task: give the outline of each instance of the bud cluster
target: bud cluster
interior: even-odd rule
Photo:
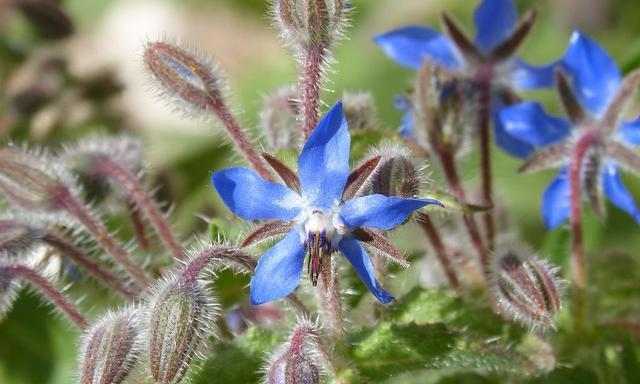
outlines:
[[[275,17],[284,41],[294,47],[308,48],[310,46],[330,47],[341,34],[345,21],[345,14],[349,7],[345,0],[274,0]]]

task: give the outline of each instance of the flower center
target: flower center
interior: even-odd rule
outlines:
[[[296,221],[298,230],[307,253],[307,268],[309,276],[313,286],[317,285],[318,277],[325,266],[331,255],[336,249],[337,245],[346,231],[344,224],[335,210],[326,210],[318,208],[311,208],[304,211]]]

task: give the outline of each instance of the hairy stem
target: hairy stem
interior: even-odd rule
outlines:
[[[429,216],[425,214],[419,214],[418,223],[427,236],[442,267],[450,285],[460,296],[463,292],[457,274],[451,263],[449,255],[446,250],[439,232],[432,222]]]
[[[160,211],[152,197],[150,196],[135,176],[118,164],[106,157],[101,157],[96,163],[97,172],[116,182],[127,192],[130,197],[145,215],[157,233],[159,238],[176,260],[184,260],[185,255],[185,251],[165,217]]]
[[[301,101],[302,105],[300,118],[305,138],[308,138],[318,122],[321,83],[323,70],[322,69],[326,56],[326,47],[321,44],[313,44],[306,48],[303,60],[300,77]]]
[[[570,214],[572,237],[573,271],[572,277],[573,293],[573,315],[574,327],[577,331],[583,329],[585,322],[585,307],[586,303],[585,298],[586,278],[586,262],[584,252],[582,231],[581,190],[581,177],[583,161],[587,152],[599,139],[598,131],[590,130],[585,133],[577,142],[569,164],[570,204]]]
[[[340,345],[345,335],[343,315],[343,306],[339,283],[337,277],[337,262],[332,256],[329,262],[322,270],[321,274],[322,288],[319,293],[320,297],[320,303],[322,307],[322,314],[333,341],[335,345]]]
[[[27,281],[35,287],[49,300],[59,309],[81,330],[85,330],[88,325],[86,318],[80,312],[67,298],[44,277],[36,271],[24,265],[17,264],[0,266],[0,274],[4,276],[17,277]]]
[[[101,221],[95,217],[77,200],[66,190],[66,189],[58,191],[58,201],[65,207],[68,212],[79,220],[93,237],[107,252],[113,256],[115,262],[122,266],[140,287],[146,287],[149,281],[141,267],[135,263],[127,252],[112,236]]]
[[[101,281],[106,285],[110,287],[127,299],[134,300],[136,296],[117,276],[89,257],[84,251],[60,237],[52,233],[47,233],[42,236],[42,241],[56,248],[66,255],[92,275]]]
[[[466,202],[466,194],[460,180],[455,163],[454,159],[450,152],[444,149],[440,149],[438,152],[447,182],[455,198],[462,202]],[[488,252],[483,243],[482,238],[474,219],[470,214],[463,214],[463,221],[467,231],[473,247],[478,256],[480,264],[484,272],[487,273],[488,261]]]
[[[138,245],[141,250],[147,251],[152,246],[146,232],[145,224],[140,214],[139,209],[134,202],[130,201],[126,203],[128,213],[137,241]]]
[[[493,68],[488,67],[479,71],[477,77],[479,88],[479,101],[477,122],[480,139],[480,149],[482,176],[482,200],[486,206],[493,206],[493,191],[491,165],[491,141],[490,126],[491,90],[491,85],[493,74]],[[495,231],[493,214],[493,210],[489,210],[483,214],[487,238],[487,242],[489,250],[493,250],[495,238]]]
[[[271,174],[268,170],[262,158],[234,117],[228,107],[221,98],[213,98],[208,104],[208,108],[217,116],[226,130],[236,149],[245,159],[248,163],[263,179],[274,182],[274,180]]]

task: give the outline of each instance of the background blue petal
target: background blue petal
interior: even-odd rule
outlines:
[[[352,265],[363,282],[367,287],[378,299],[381,303],[386,304],[394,300],[394,297],[390,295],[381,287],[380,283],[376,280],[374,268],[368,255],[365,250],[359,242],[353,238],[347,237],[342,240],[339,245],[339,249],[346,257]]]
[[[613,162],[609,162],[603,169],[602,175],[603,189],[606,196],[613,204],[633,217],[640,224],[640,211],[632,195],[623,184],[618,167]]]
[[[477,32],[475,40],[477,46],[482,53],[486,54],[506,39],[511,33],[517,21],[517,10],[511,0],[483,0],[474,13],[474,21],[476,26]]]
[[[315,206],[328,208],[341,198],[349,173],[350,136],[342,108],[342,103],[338,102],[325,116],[318,124],[308,139],[303,148],[298,161],[300,182],[303,197],[311,204]]]
[[[546,228],[550,230],[555,228],[569,218],[570,214],[570,190],[567,167],[565,166],[558,174],[550,184],[544,193],[542,199],[542,216]]]
[[[417,69],[421,68],[426,57],[449,70],[453,70],[460,69],[463,65],[462,59],[457,50],[449,38],[434,30],[429,28],[417,26],[407,26],[374,37],[374,41],[380,46],[386,55],[398,63],[408,68]]]
[[[554,87],[555,77],[554,70],[561,65],[561,62],[556,62],[545,65],[531,65],[516,57],[512,62],[512,84],[514,88],[522,90],[527,90],[543,88],[550,88]]]
[[[288,221],[294,218],[300,211],[302,204],[302,200],[300,196],[283,185],[268,182],[259,177],[254,171],[244,167],[237,167],[223,170],[212,174],[212,182],[222,200],[233,213],[246,220],[271,219]]]
[[[525,141],[521,140],[507,132],[503,123],[498,113],[501,110],[497,109],[497,111],[493,113],[493,125],[496,144],[503,150],[513,156],[524,159],[530,156],[534,151],[536,147]]]
[[[394,99],[394,107],[398,110],[404,112],[403,116],[402,116],[400,128],[398,134],[402,137],[413,140],[415,139],[413,125],[413,109],[412,102],[405,96],[396,96]]]
[[[640,145],[640,117],[633,121],[628,122],[624,122],[621,126],[618,132],[622,140],[628,144],[635,145]]]
[[[360,228],[374,228],[386,230],[391,229],[403,223],[413,211],[430,204],[436,204],[442,206],[440,202],[430,199],[410,199],[398,197],[390,197],[377,194],[357,198],[346,201],[340,210],[340,214],[346,225],[351,229]]]
[[[594,41],[579,31],[574,31],[564,58],[563,67],[573,79],[573,85],[574,91],[581,104],[595,116],[601,115],[618,90],[621,80],[621,74],[616,64],[605,50]]]
[[[286,237],[269,249],[266,252],[260,259],[257,266],[255,274],[251,280],[250,292],[251,304],[260,304],[280,299],[293,292],[299,284],[303,266],[305,251],[300,241],[300,236],[296,230],[291,230]]]
[[[498,113],[498,118],[505,132],[517,139],[524,141],[536,147],[545,146],[560,141],[570,134],[571,124],[565,119],[552,116],[545,113],[540,103],[536,102],[525,102],[502,108]]]

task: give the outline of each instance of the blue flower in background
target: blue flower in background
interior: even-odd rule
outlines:
[[[324,262],[335,252],[340,251],[345,255],[369,290],[384,304],[394,300],[376,281],[372,263],[356,234],[364,228],[390,230],[403,223],[413,211],[430,204],[442,205],[437,201],[429,199],[414,199],[371,195],[343,200],[343,193],[349,177],[349,166],[350,136],[341,103],[337,103],[319,123],[304,146],[298,160],[299,191],[294,191],[286,186],[265,181],[250,169],[242,167],[226,169],[212,175],[212,182],[223,201],[232,212],[246,220],[276,220],[290,224],[290,229],[284,238],[268,250],[260,259],[251,282],[250,296],[253,305],[276,300],[288,295],[299,285],[305,254],[309,254],[308,265],[311,281],[315,285]]]
[[[538,148],[521,169],[525,171],[561,166],[561,170],[544,193],[542,203],[542,216],[547,229],[553,229],[570,217],[570,188],[568,176],[568,164],[578,145],[591,135],[591,143],[582,165],[581,184],[583,192],[590,201],[596,212],[603,212],[602,195],[606,196],[614,205],[626,212],[640,223],[640,212],[632,196],[622,183],[619,165],[635,173],[640,173],[640,156],[634,147],[640,144],[640,119],[629,122],[623,121],[623,115],[633,96],[633,90],[637,87],[640,73],[636,72],[623,79],[618,68],[607,52],[591,39],[577,31],[573,34],[561,68],[572,78],[572,86],[560,71],[557,76],[559,94],[568,118],[563,118],[547,115],[538,102],[525,102],[502,109],[499,114],[501,124],[509,134]]]
[[[458,73],[473,81],[490,82],[491,89],[490,100],[486,101],[493,114],[499,107],[510,103],[510,97],[505,98],[511,89],[522,89],[548,88],[553,86],[553,70],[557,63],[541,66],[531,65],[513,56],[532,27],[536,15],[535,11],[530,13],[517,25],[517,13],[512,0],[483,0],[474,12],[474,20],[477,31],[474,41],[468,40],[457,26],[444,14],[444,21],[449,35],[444,35],[431,28],[416,26],[408,26],[376,36],[374,40],[389,57],[405,67],[418,70],[423,66],[424,59],[428,59],[453,73]],[[512,155],[524,158],[532,153],[533,147],[527,143],[509,136],[499,124],[494,124],[497,144]],[[405,116],[401,134],[406,137],[411,137],[411,125],[406,125],[410,118]]]

